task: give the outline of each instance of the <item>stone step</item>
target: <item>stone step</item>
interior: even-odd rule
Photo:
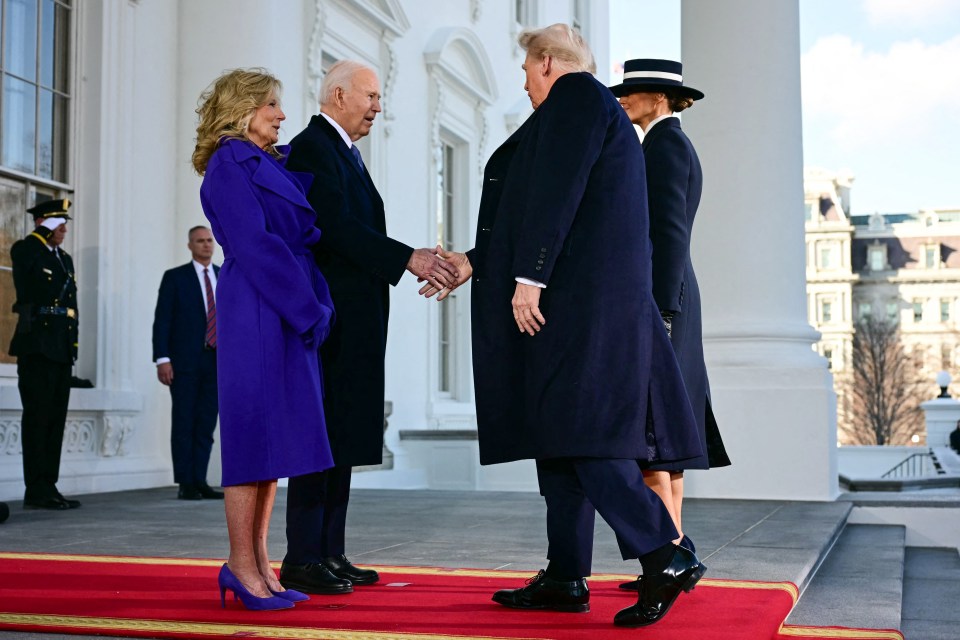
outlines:
[[[895,629],[900,629],[904,582],[905,527],[898,525],[874,525],[848,524],[818,569],[787,620],[788,624],[803,625],[838,626]]]
[[[955,548],[911,548],[906,549],[902,617],[902,630],[907,639],[942,640],[955,640],[960,634],[960,555]]]

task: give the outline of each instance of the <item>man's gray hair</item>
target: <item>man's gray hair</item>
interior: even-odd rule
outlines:
[[[578,72],[586,71],[592,74],[596,74],[596,66],[594,57],[589,47],[579,32],[568,25],[561,23],[557,23],[544,28],[523,30],[518,37],[518,43],[521,48],[536,60],[541,60],[549,56],[560,66],[569,71]]]
[[[329,104],[333,100],[336,88],[341,88],[345,91],[351,90],[353,78],[358,71],[365,70],[373,71],[373,69],[367,65],[354,60],[341,60],[332,65],[322,79],[320,91],[318,97],[318,101],[320,105]]]

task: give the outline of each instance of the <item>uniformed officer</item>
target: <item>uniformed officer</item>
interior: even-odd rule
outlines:
[[[33,215],[36,227],[27,237],[16,242],[11,249],[14,281],[17,299],[13,309],[20,317],[8,353],[17,357],[18,385],[23,408],[21,434],[25,488],[24,508],[63,510],[81,507],[79,501],[64,498],[56,488],[70,389],[71,370],[77,354],[78,338],[77,292],[72,258],[60,248],[67,232],[69,199],[58,199],[43,202],[26,211]]]

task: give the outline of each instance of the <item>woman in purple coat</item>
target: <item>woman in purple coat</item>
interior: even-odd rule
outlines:
[[[267,534],[278,478],[322,471],[333,466],[324,420],[318,347],[327,335],[335,313],[328,288],[309,251],[321,234],[314,224],[315,214],[305,197],[311,178],[306,174],[291,173],[284,168],[284,148],[275,146],[284,116],[279,103],[280,82],[264,70],[237,70],[224,73],[201,97],[196,147],[192,159],[195,170],[204,177],[200,192],[202,206],[225,257],[218,279],[216,336],[223,478],[230,554],[219,575],[222,601],[226,589],[234,592],[248,609],[284,609],[308,597],[281,587],[267,556]]]

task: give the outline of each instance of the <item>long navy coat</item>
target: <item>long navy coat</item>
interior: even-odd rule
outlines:
[[[382,461],[384,381],[384,366],[389,308],[389,285],[397,285],[414,249],[386,236],[384,204],[368,173],[357,164],[339,133],[321,116],[314,116],[306,128],[292,140],[287,168],[312,174],[314,179],[307,198],[317,213],[316,224],[322,231],[320,242],[313,248],[317,263],[327,280],[337,312],[337,320],[329,337],[320,350],[326,389],[325,401],[328,435],[337,467],[378,464]]]
[[[334,311],[327,286],[309,250],[321,236],[314,224],[315,214],[306,200],[304,182],[309,184],[310,176],[290,174],[278,161],[248,141],[226,140],[211,157],[200,190],[202,207],[225,257],[217,283],[217,354],[223,481],[224,486],[318,472],[333,466],[324,422],[320,365],[316,355],[318,346],[328,334]]]
[[[623,110],[606,87],[584,72],[561,76],[537,111],[495,152],[486,166],[475,250],[468,253],[474,269],[472,292],[473,352],[481,464],[518,460],[573,456],[654,460],[682,460],[702,455],[695,423],[672,349],[653,300],[643,155],[634,131]],[[519,333],[510,307],[518,276],[546,283],[539,306],[547,322],[535,337]]]
[[[703,354],[700,292],[690,256],[690,240],[696,212],[701,198],[703,178],[700,162],[694,148],[682,129],[678,118],[668,117],[654,125],[646,134],[642,145],[645,157],[650,217],[650,235],[653,247],[653,290],[655,300],[660,310],[674,312],[671,339],[696,419],[704,455],[677,465],[653,465],[653,468],[700,469],[730,464],[711,406],[709,384]]]

